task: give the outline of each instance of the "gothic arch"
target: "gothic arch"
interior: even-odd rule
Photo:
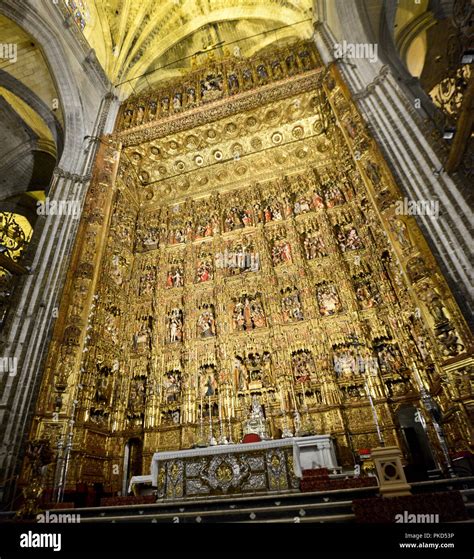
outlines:
[[[60,123],[56,117],[51,111],[49,107],[39,98],[37,94],[16,78],[4,70],[0,69],[0,87],[6,88],[22,100],[40,116],[49,128],[52,134],[57,147],[58,156],[61,154],[64,144],[64,132]]]
[[[51,75],[58,89],[65,119],[65,131],[64,148],[58,165],[64,169],[75,173],[81,156],[79,152],[83,150],[82,140],[87,132],[85,121],[84,109],[80,101],[80,91],[75,77],[68,62],[66,54],[50,22],[46,21],[31,4],[14,2],[16,0],[5,0],[0,5],[0,12],[18,25],[38,42],[42,49],[50,68]]]

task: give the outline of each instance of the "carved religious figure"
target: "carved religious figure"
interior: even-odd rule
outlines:
[[[285,240],[277,239],[273,241],[271,250],[273,265],[276,266],[287,263],[291,263],[292,259],[291,250],[290,244]]]
[[[166,289],[177,287],[183,287],[184,283],[184,273],[183,269],[182,264],[173,264],[168,271],[166,281]]]
[[[197,323],[198,333],[199,337],[204,338],[214,337],[216,335],[216,331],[214,314],[214,310],[212,305],[203,305],[201,308],[202,312],[199,316]]]
[[[202,249],[198,257],[196,268],[195,283],[203,283],[213,279],[214,275],[214,267],[212,255],[204,249]]]
[[[324,257],[328,255],[327,249],[321,233],[310,230],[303,235],[303,247],[306,260],[311,260],[315,259],[319,257]]]
[[[336,289],[334,285],[328,284],[323,284],[318,287],[317,292],[317,298],[319,307],[319,311],[322,316],[329,316],[335,314],[341,310],[342,306],[339,296]]]
[[[250,296],[244,295],[234,302],[232,315],[232,319],[234,330],[241,331],[245,331],[266,326],[266,320],[262,304],[259,295]]]
[[[167,323],[168,321],[168,341],[172,343],[182,341],[183,337],[183,313],[181,309],[177,308],[172,308],[168,314]]]
[[[287,288],[281,291],[282,296],[281,303],[283,321],[286,322],[303,320],[304,316],[299,292],[294,286],[293,288]]]
[[[294,351],[291,355],[291,361],[293,372],[296,382],[307,382],[314,376],[315,372],[314,362],[313,357],[310,351],[305,349]]]
[[[349,225],[344,226],[336,225],[335,230],[336,237],[341,251],[344,252],[351,250],[358,250],[363,248],[363,243],[361,239],[358,234],[357,230],[353,226]]]
[[[233,371],[233,382],[235,391],[244,391],[248,389],[249,376],[248,371],[243,358],[237,355],[234,360]]]

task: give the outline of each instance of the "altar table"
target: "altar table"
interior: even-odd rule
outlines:
[[[314,436],[261,441],[256,443],[222,445],[176,451],[158,452],[153,455],[151,466],[151,476],[145,478],[156,488],[158,498],[171,499],[217,495],[236,494],[242,495],[259,492],[295,490],[299,488],[299,479],[304,469],[326,468],[333,473],[338,473],[340,469],[337,462],[332,438],[327,434]],[[145,481],[142,475],[139,480],[132,477],[131,486],[136,482]]]

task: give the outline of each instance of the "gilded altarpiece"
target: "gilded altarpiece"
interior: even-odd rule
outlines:
[[[267,53],[255,60],[226,59],[195,70],[186,78],[125,102],[119,115],[115,133],[102,141],[49,356],[31,438],[49,438],[59,457],[49,482],[73,488],[77,482],[103,482],[109,491],[121,491],[125,443],[137,439],[142,449],[142,471],[147,474],[153,452],[208,444],[212,436],[241,441],[255,395],[264,409],[269,437],[277,438],[283,433],[329,433],[335,437],[341,466],[352,467],[359,449],[379,447],[378,421],[384,442],[405,448],[397,420],[398,411],[408,404],[420,409],[427,423],[426,430],[438,462],[443,462],[439,441],[419,394],[424,390],[433,395],[442,411],[449,450],[465,450],[469,439],[467,408],[472,400],[468,331],[446,284],[413,218],[395,214],[396,201],[403,198],[335,68],[325,68],[311,44],[298,44],[286,49]]]

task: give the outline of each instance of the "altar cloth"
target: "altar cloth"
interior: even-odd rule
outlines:
[[[332,439],[329,435],[316,435],[313,436],[260,441],[255,443],[221,445],[155,453],[152,458],[151,469],[151,485],[157,487],[158,498],[182,498],[188,496],[203,496],[225,494],[241,494],[264,491],[285,491],[298,489],[302,470],[320,467],[326,467],[335,474],[339,471]]]

